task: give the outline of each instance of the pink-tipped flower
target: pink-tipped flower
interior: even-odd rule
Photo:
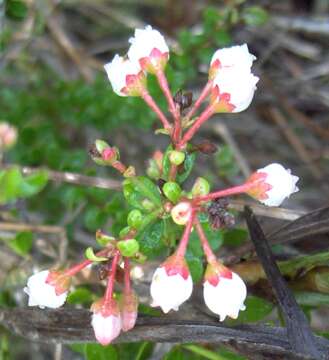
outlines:
[[[28,278],[27,286],[24,288],[24,292],[29,296],[28,306],[38,306],[41,308],[49,307],[47,308],[57,308],[62,306],[65,302],[68,294],[68,290],[70,282],[70,278],[66,276],[61,275],[61,273],[53,271],[46,270],[37,273]]]
[[[138,62],[132,61],[119,56],[120,55],[116,55],[111,62],[106,64],[104,67],[106,71],[114,92],[120,96],[140,96],[142,87],[145,87],[146,79],[145,74],[142,70]]]
[[[0,125],[0,148],[2,148],[7,149],[11,147],[16,143],[17,137],[17,132],[16,128],[11,126],[7,123],[5,122],[1,122]]]
[[[127,331],[131,329],[135,326],[138,314],[138,300],[137,296],[134,291],[133,292],[132,290],[127,293],[123,292],[123,297],[121,301],[121,311],[122,329],[123,331]]]
[[[91,311],[93,311],[92,320],[91,324],[94,330],[94,333],[97,340],[101,345],[105,346],[109,344],[116,338],[119,336],[122,326],[121,318],[118,304],[114,299],[107,301],[101,299],[92,304]]]
[[[135,33],[133,38],[129,39],[131,45],[128,51],[128,57],[131,61],[139,63],[141,65],[142,69],[151,73],[155,73],[159,69],[163,70],[169,58],[169,49],[167,44],[164,38],[158,30],[152,29],[152,27],[148,25],[143,29],[136,29]]]
[[[248,108],[253,98],[254,93],[256,89],[256,85],[259,79],[251,73],[249,69],[241,67],[234,67],[230,68],[228,67],[220,70],[216,76],[213,83],[213,88],[211,94],[211,103],[215,105],[215,112],[240,112]]]
[[[177,311],[180,305],[186,301],[192,295],[193,283],[186,261],[182,258],[172,254],[159,268],[157,268],[153,276],[150,290],[153,301],[152,306],[160,306],[164,313],[168,313],[171,309]]]
[[[174,206],[171,210],[171,215],[174,222],[179,225],[186,225],[189,221],[191,218],[193,210],[190,202],[184,201],[183,201]]]
[[[256,57],[249,52],[247,44],[240,45],[227,48],[218,49],[214,54],[211,60],[210,64],[209,73],[209,77],[211,80],[215,78],[219,71],[226,69],[232,69],[243,68],[250,71],[252,64]]]
[[[242,280],[238,275],[219,263],[214,264],[208,264],[208,266],[205,274],[204,289],[204,299],[207,306],[214,313],[219,315],[220,321],[224,321],[227,315],[235,320],[238,316],[240,310],[245,310],[244,302],[247,294],[246,286]]]
[[[292,175],[290,169],[286,169],[281,165],[276,162],[258,170],[250,176],[247,182],[256,184],[246,193],[268,206],[280,206],[282,202],[292,194],[299,190],[296,184],[299,179],[299,177]]]

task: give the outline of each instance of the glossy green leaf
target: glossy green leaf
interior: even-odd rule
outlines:
[[[116,348],[112,345],[103,346],[99,344],[86,344],[85,347],[85,354],[86,360],[119,360],[118,354]]]
[[[46,171],[42,171],[42,170],[34,173],[28,176],[24,177],[24,178],[21,184],[19,196],[26,197],[32,196],[40,192],[46,185],[48,181],[48,172]]]
[[[16,234],[15,238],[8,242],[7,245],[16,253],[21,256],[26,256],[30,251],[32,247],[33,241],[33,237],[34,237],[32,232],[20,232]]]
[[[162,221],[159,220],[149,225],[138,235],[137,239],[139,243],[140,247],[140,251],[148,257],[150,258],[158,256],[162,254],[166,247],[163,240],[164,226]]]

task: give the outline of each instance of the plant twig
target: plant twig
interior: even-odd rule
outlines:
[[[298,305],[291,291],[288,287],[280,272],[265,236],[255,216],[249,207],[245,207],[245,214],[251,238],[254,244],[258,256],[262,264],[267,277],[273,288],[284,317],[287,329],[287,335],[292,349],[298,354],[305,354],[315,359],[325,359],[324,354],[321,353],[316,342],[315,336],[312,332],[305,315]]]

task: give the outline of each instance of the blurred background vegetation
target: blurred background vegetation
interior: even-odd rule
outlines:
[[[88,150],[95,139],[101,138],[119,147],[125,163],[135,165],[140,174],[146,170],[147,160],[156,149],[165,150],[167,138],[153,133],[156,128],[154,115],[139,98],[121,98],[114,94],[103,70],[103,64],[111,60],[116,53],[124,54],[128,46],[127,40],[133,33],[134,28],[150,24],[165,34],[171,49],[167,74],[173,93],[181,89],[193,91],[195,99],[207,78],[208,65],[214,51],[218,48],[247,42],[251,52],[257,56],[255,73],[261,78],[253,105],[244,113],[212,119],[196,140],[209,139],[218,146],[218,152],[212,157],[201,155],[195,166],[193,177],[202,174],[216,187],[239,183],[254,169],[274,161],[290,166],[300,178],[301,192],[284,205],[294,209],[297,215],[328,204],[328,186],[329,132],[328,119],[329,97],[329,3],[324,0],[256,1],[148,0],[0,0],[0,120],[17,128],[18,136],[16,145],[3,153],[0,181],[0,307],[23,306],[27,302],[21,290],[31,270],[79,260],[86,246],[94,246],[94,232],[100,228],[116,236],[125,225],[128,210],[118,189],[117,174],[108,168],[100,168],[91,161]],[[15,347],[10,346],[12,335],[0,328],[0,359],[82,359],[243,359],[227,349],[214,346],[205,347],[146,343],[102,347],[90,344],[54,349],[15,338]],[[321,271],[321,288],[309,273],[306,281],[293,277],[292,285],[299,291],[299,299],[317,332],[327,333],[329,329],[320,317],[328,313],[329,297],[329,271]],[[247,301],[247,310],[237,322],[256,322],[279,323],[270,289],[257,278],[251,281],[254,288]],[[247,241],[247,232],[237,215],[238,228],[218,232],[214,238],[214,246],[223,256],[228,255]],[[282,261],[294,256],[327,251],[328,237],[317,240],[300,242],[297,246],[277,245],[275,249]],[[68,301],[71,305],[88,307],[101,289],[92,285],[93,274],[87,274],[88,280],[79,279]],[[203,268],[200,250],[192,241],[189,257],[196,281],[201,278]],[[165,245],[155,231],[148,239],[149,253],[165,254]],[[153,78],[148,83],[152,94],[164,110],[166,104]],[[329,265],[329,257],[311,258],[312,270]],[[284,223],[285,219],[263,220],[264,227],[270,231]],[[85,186],[91,177],[110,180],[107,186]],[[144,268],[145,279],[138,284],[142,292],[155,264],[151,263]],[[288,277],[297,268],[286,267]],[[240,271],[250,274],[253,268],[246,267]],[[151,310],[145,304],[140,310],[147,313]],[[302,262],[298,269],[306,267]]]

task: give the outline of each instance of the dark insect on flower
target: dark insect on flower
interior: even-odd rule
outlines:
[[[221,198],[220,199],[216,199],[212,201],[207,210],[208,214],[209,221],[213,229],[218,229],[224,227],[230,227],[234,225],[235,221],[234,217],[231,213],[227,211],[228,206],[228,202],[227,199]]]
[[[174,96],[174,102],[179,105],[181,111],[191,106],[193,98],[193,96],[192,92],[183,92],[180,88]]]

